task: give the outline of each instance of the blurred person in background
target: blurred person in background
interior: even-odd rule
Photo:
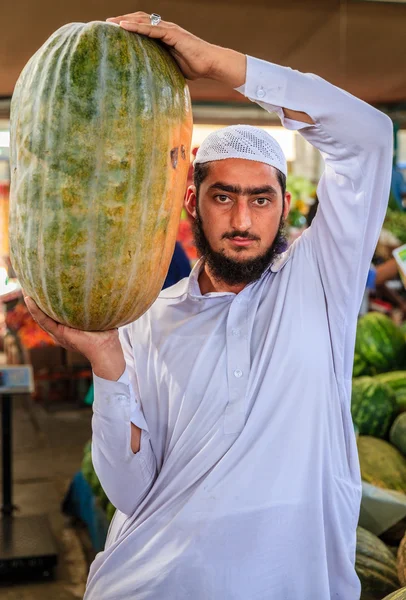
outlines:
[[[401,171],[397,165],[394,160],[392,169],[391,192],[390,207],[397,210],[406,211],[406,183],[403,176]]]

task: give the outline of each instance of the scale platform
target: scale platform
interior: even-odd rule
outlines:
[[[57,551],[54,539],[52,535],[47,516],[36,516],[3,516],[0,520],[0,579],[17,579],[29,577],[51,577],[57,562]]]
[[[16,509],[12,500],[12,419],[13,395],[18,394],[26,394],[33,391],[33,374],[31,365],[1,365],[0,370],[1,427],[2,469],[2,505],[0,509],[0,562],[0,580],[18,580],[42,577],[52,577],[54,568],[58,561],[57,550],[47,517],[42,515],[28,516],[13,516]]]

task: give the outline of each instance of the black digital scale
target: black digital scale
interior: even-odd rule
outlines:
[[[32,369],[31,365],[22,365],[14,366],[0,365],[0,389],[2,432],[2,502],[0,522],[0,580],[18,580],[52,576],[54,568],[57,563],[57,551],[54,539],[46,515],[24,516],[14,516],[16,508],[12,502],[12,399],[14,395],[31,393],[34,389]]]

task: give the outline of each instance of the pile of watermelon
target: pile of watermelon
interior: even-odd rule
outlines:
[[[399,327],[386,315],[376,312],[370,312],[360,318],[358,322],[355,347],[354,366],[354,376],[369,375],[386,372],[406,369],[406,343],[404,326]]]
[[[388,316],[375,312],[370,312],[359,319],[357,329],[353,371],[352,414],[353,420],[361,435],[369,435],[384,439],[389,439],[390,429],[399,413],[406,411],[406,336],[404,330],[396,325]]]
[[[89,441],[84,448],[81,470],[84,477],[90,486],[96,499],[96,501],[104,512],[106,513],[107,519],[110,522],[115,512],[115,507],[111,504],[106,495],[95,472],[92,461],[91,452],[91,442]]]
[[[379,537],[361,527],[357,528],[356,569],[362,588],[361,600],[375,600],[390,599],[406,600],[406,588],[400,586],[406,586],[406,520],[404,519],[386,531]],[[390,442],[379,438],[367,435],[359,435],[357,441],[362,480],[381,489],[393,490],[406,496],[406,456]],[[405,426],[406,413],[402,413],[398,418],[402,417]]]
[[[399,327],[388,317],[379,313],[371,312],[360,318],[358,323],[354,359],[351,411],[355,429],[358,433],[357,441],[362,480],[378,488],[397,491],[406,496],[406,326]],[[406,519],[379,537],[359,526],[357,535],[356,569],[362,585],[361,600],[406,600]]]

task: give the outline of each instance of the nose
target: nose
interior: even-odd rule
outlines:
[[[247,202],[243,201],[239,202],[236,202],[232,210],[231,219],[231,225],[234,230],[243,231],[249,230],[252,224],[251,219],[250,209]]]

